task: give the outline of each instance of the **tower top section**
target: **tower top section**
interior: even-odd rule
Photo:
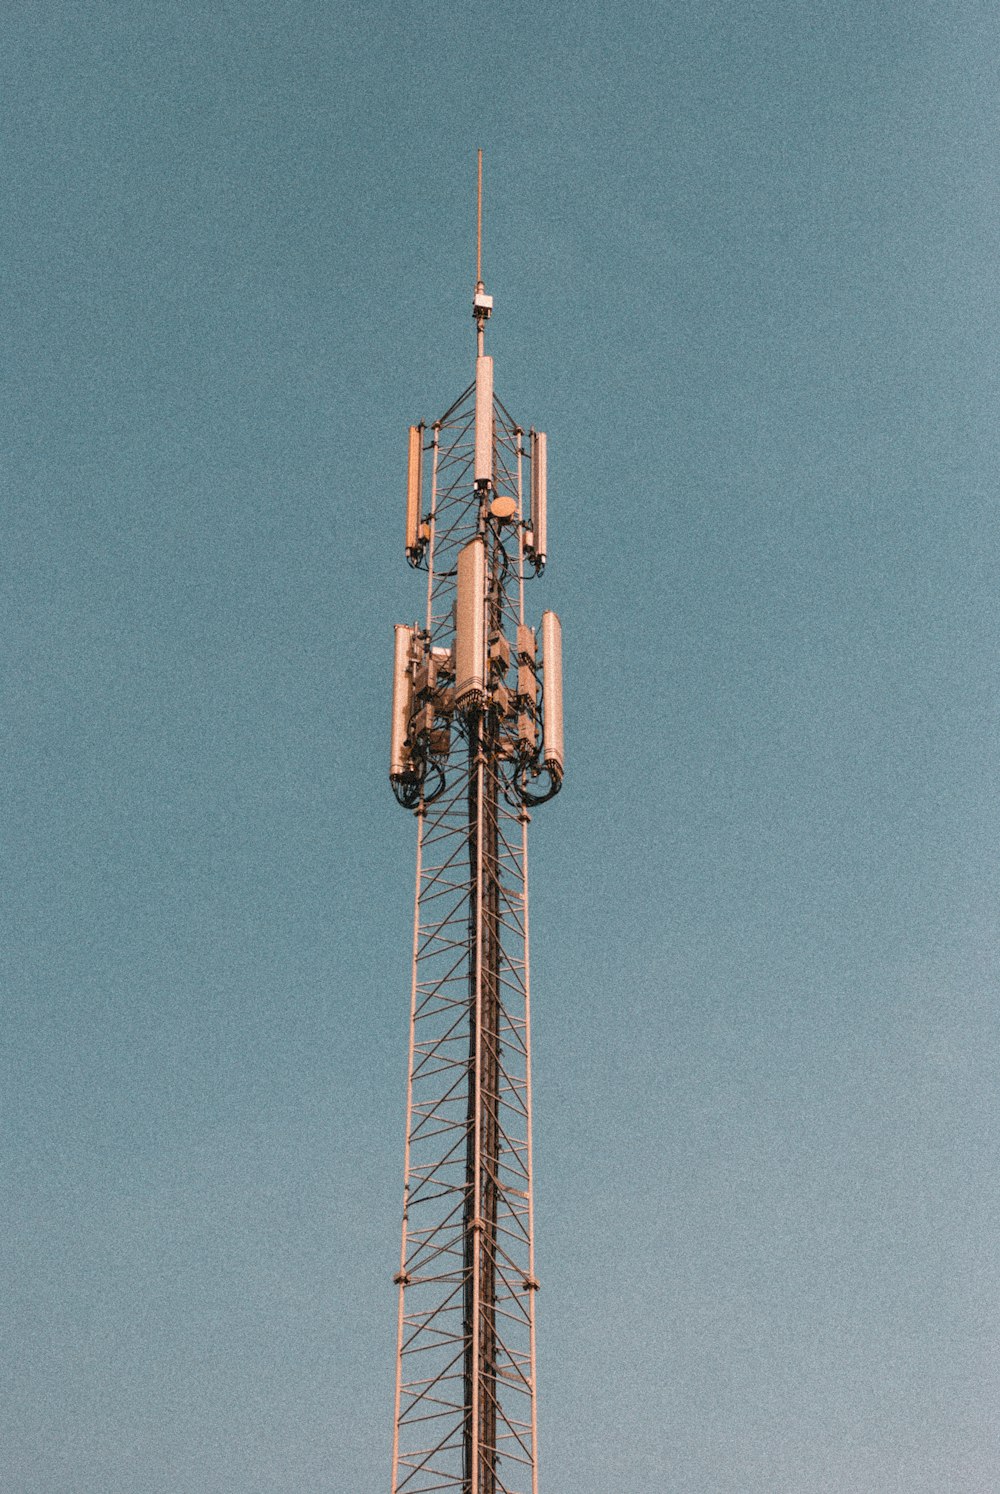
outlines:
[[[485,293],[482,270],[483,172],[483,152],[481,148],[477,151],[477,208],[476,277],[473,301],[473,315],[477,329],[477,350],[480,356],[483,354],[485,325],[493,311],[493,298]]]

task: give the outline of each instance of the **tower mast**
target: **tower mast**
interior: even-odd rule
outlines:
[[[546,530],[546,436],[520,428],[493,392],[493,360],[485,354],[485,328],[494,307],[482,280],[482,151],[477,157],[476,378],[438,421],[410,428],[405,551],[411,565],[428,573],[425,621],[396,627],[390,778],[397,800],[416,814],[417,848],[403,1217],[400,1263],[392,1494],[537,1494],[535,1353],[527,838],[530,810],[559,792],[563,777],[561,631],[555,612],[543,613],[540,639],[524,618],[524,581],[544,569]],[[530,504],[522,491],[526,467],[530,475]]]

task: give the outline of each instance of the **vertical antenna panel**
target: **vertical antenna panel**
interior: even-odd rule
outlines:
[[[390,778],[400,778],[406,775],[408,764],[405,743],[410,707],[410,680],[408,668],[414,629],[407,625],[396,625],[393,676],[390,764]]]
[[[474,480],[477,486],[491,486],[493,481],[493,357],[482,355],[476,361]]]
[[[544,566],[547,555],[547,438],[544,432],[532,432],[531,443],[531,504],[532,552],[539,566]]]
[[[422,426],[410,426],[409,431],[405,548],[408,556],[416,555],[420,548],[419,537],[422,479]]]
[[[482,537],[477,537],[464,546],[458,557],[457,578],[455,646],[455,680],[456,702],[459,706],[485,700],[485,650],[486,638],[485,618],[486,582],[485,545]]]
[[[560,620],[554,611],[548,610],[543,613],[541,622],[544,693],[544,715],[543,756],[545,765],[562,778],[564,763],[562,678],[562,637]]]

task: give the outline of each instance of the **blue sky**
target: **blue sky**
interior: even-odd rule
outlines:
[[[517,418],[549,432],[551,564],[528,604],[561,612],[567,663],[567,787],[536,819],[532,846],[541,1453],[544,1494],[614,1494],[637,1487],[691,1494],[975,1494],[999,1484],[997,970],[998,155],[999,17],[987,4],[466,5],[26,3],[8,18],[3,56],[2,828],[3,1152],[0,1485],[30,1494],[376,1493],[388,1486],[414,828],[386,784],[390,630],[422,604],[401,547],[406,425],[441,413],[471,378],[475,147],[486,151],[486,256],[498,393]]]

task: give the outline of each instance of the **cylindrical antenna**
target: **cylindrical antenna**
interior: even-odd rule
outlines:
[[[486,700],[486,667],[485,663],[486,625],[486,552],[483,537],[477,536],[468,542],[458,554],[455,623],[455,697],[458,707],[481,706]]]
[[[409,665],[414,629],[406,625],[395,625],[394,657],[391,726],[390,779],[404,779],[412,765],[405,745],[411,705],[411,682],[409,672]]]
[[[554,611],[546,610],[542,615],[542,659],[544,688],[543,759],[545,765],[556,778],[562,779],[564,767],[563,691],[562,686],[562,633],[560,620]]]
[[[415,565],[419,560],[422,552],[420,535],[422,482],[422,439],[423,427],[419,425],[409,427],[405,544],[405,550],[408,559]]]
[[[480,354],[476,361],[475,405],[474,428],[474,481],[477,489],[488,488],[494,483],[493,457],[494,423],[493,398],[493,358]]]
[[[547,555],[547,444],[545,432],[531,431],[531,540],[528,551],[538,574],[544,569]]]
[[[482,288],[482,183],[483,153],[480,147],[477,153],[477,248],[476,271],[476,290],[481,292]]]

